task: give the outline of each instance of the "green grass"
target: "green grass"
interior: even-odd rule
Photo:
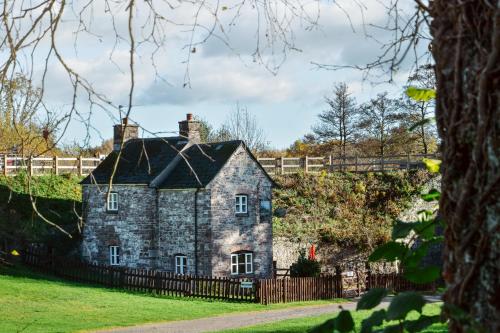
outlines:
[[[237,329],[222,331],[218,333],[299,333],[306,332],[312,328],[336,316],[336,314],[327,314],[325,315],[293,319],[248,327]],[[353,318],[358,332],[362,320],[370,315],[371,311],[362,311],[356,312],[352,311]],[[443,333],[448,332],[446,324],[435,324],[421,332],[430,333]],[[424,313],[428,315],[434,315],[440,313],[440,305],[436,304],[429,304],[424,307]],[[416,313],[409,313],[409,319],[416,319]]]
[[[255,311],[288,307],[328,303],[332,302],[311,302],[282,304],[267,306],[257,304],[199,300],[183,298],[155,297],[151,295],[119,291],[100,287],[68,282],[31,272],[23,268],[7,269],[0,267],[0,332],[41,332],[45,333],[56,332],[76,332],[108,327],[127,326],[145,323],[199,318],[220,315],[225,313]]]

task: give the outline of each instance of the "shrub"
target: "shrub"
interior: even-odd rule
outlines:
[[[305,254],[305,250],[301,250],[297,262],[293,264],[290,268],[290,277],[314,277],[319,276],[321,268],[319,262],[313,259],[307,258]]]

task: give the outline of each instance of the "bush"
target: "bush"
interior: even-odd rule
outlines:
[[[313,259],[306,258],[305,250],[301,250],[297,262],[293,264],[290,268],[290,277],[314,277],[319,276],[321,268],[319,262]]]

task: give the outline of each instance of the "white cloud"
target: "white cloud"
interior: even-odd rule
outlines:
[[[372,23],[382,24],[385,18],[384,2],[364,1],[369,5],[362,12],[355,1],[345,0],[336,3],[349,13],[349,19],[342,10],[330,2],[310,1],[306,11],[313,17],[319,7],[319,25],[311,28],[305,21],[295,20],[290,29],[293,33],[294,46],[301,50],[286,52],[286,61],[275,76],[261,65],[253,62],[252,56],[257,44],[256,11],[250,6],[243,8],[234,26],[227,27],[234,10],[221,12],[219,18],[225,27],[224,32],[218,28],[214,31],[220,36],[226,34],[232,50],[217,38],[211,38],[204,44],[197,46],[197,53],[192,53],[189,68],[191,88],[183,88],[186,67],[185,60],[189,51],[183,48],[191,37],[188,26],[171,26],[165,30],[166,46],[155,57],[158,72],[168,83],[156,78],[149,56],[153,48],[147,44],[141,44],[136,62],[135,103],[155,111],[160,105],[168,105],[181,114],[182,107],[201,112],[206,109],[225,106],[225,111],[213,112],[214,122],[218,122],[236,101],[249,105],[249,110],[258,113],[268,131],[273,133],[271,139],[275,145],[282,146],[309,131],[309,127],[324,106],[323,96],[330,93],[334,82],[345,81],[361,103],[385,89],[397,92],[405,78],[406,73],[397,74],[397,86],[373,86],[363,81],[361,73],[354,70],[332,71],[318,70],[311,62],[342,65],[361,65],[374,60],[381,50],[379,44],[364,35],[363,24]],[[114,40],[113,28],[108,16],[98,4],[92,25],[97,36],[80,36],[77,55],[73,50],[74,28],[69,27],[71,22],[67,21],[68,28],[61,33],[59,43],[71,66],[116,104],[126,104],[130,85],[128,44],[122,40],[109,60]],[[69,103],[72,97],[70,83],[60,65],[51,62],[47,84],[48,98],[57,103]],[[165,10],[167,18],[183,23],[193,22],[193,6],[184,2],[175,11]],[[264,43],[266,30],[260,29],[260,36],[264,61],[273,61],[273,49]],[[126,37],[126,13],[122,8],[116,22],[120,33]],[[198,22],[208,27],[214,17],[204,10]],[[391,33],[371,29],[370,33],[382,40],[389,38]],[[148,123],[152,123],[141,116],[154,114],[146,111],[137,114],[134,119]],[[274,49],[277,62],[283,55],[278,40]],[[278,127],[282,118],[287,118],[288,126],[282,129]],[[166,123],[167,117],[158,112],[158,123]],[[207,32],[200,28],[195,40],[203,38]],[[144,33],[138,23],[134,28],[139,35]],[[137,17],[143,21],[145,13],[138,10]],[[213,114],[203,114],[210,121]],[[406,5],[413,6],[412,1],[408,0]],[[352,32],[351,22],[356,32]],[[262,20],[261,28],[266,27]]]

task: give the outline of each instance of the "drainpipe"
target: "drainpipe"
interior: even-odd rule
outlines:
[[[197,188],[195,192],[194,199],[194,251],[195,271],[195,276],[199,275],[198,274],[198,207],[197,203],[198,195],[200,188]]]
[[[155,188],[155,196],[156,210],[155,215],[156,223],[156,232],[154,237],[155,237],[157,241],[156,252],[156,257],[155,261],[156,261],[155,265],[158,269],[160,266],[160,245],[161,247],[160,240],[161,231],[160,228],[160,223],[159,204],[159,200],[160,192],[158,188]]]

